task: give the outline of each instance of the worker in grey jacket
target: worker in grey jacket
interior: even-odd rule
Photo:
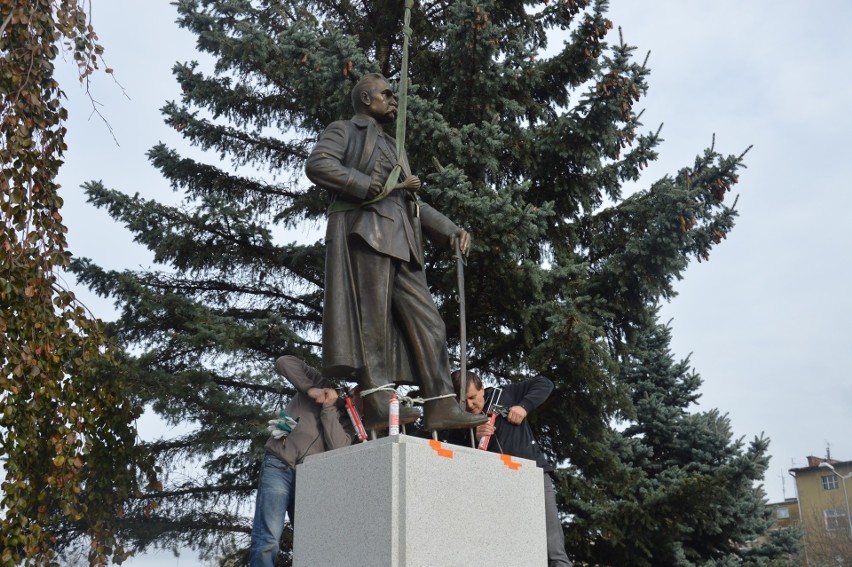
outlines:
[[[262,464],[251,537],[249,566],[254,567],[274,567],[279,551],[279,541],[285,525],[285,511],[289,516],[292,524],[295,499],[295,467],[310,455],[350,445],[356,437],[354,429],[345,410],[341,405],[336,391],[326,379],[315,369],[294,356],[282,356],[275,363],[276,372],[289,380],[297,390],[285,409],[286,418],[280,431],[271,435],[265,446],[266,452]]]

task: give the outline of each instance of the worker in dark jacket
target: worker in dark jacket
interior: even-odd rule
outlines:
[[[473,440],[470,439],[470,430],[446,431],[444,437],[446,441],[465,446],[475,446],[483,436],[491,436],[488,447],[489,451],[535,461],[543,471],[547,540],[548,567],[568,567],[572,565],[566,554],[562,526],[558,513],[552,475],[554,468],[539,447],[527,419],[528,415],[548,399],[554,387],[553,381],[541,375],[521,382],[508,384],[500,388],[484,388],[481,378],[475,372],[468,372],[466,383],[466,408],[469,413],[481,414],[488,408],[499,393],[497,417],[495,424],[486,423],[476,427]],[[457,394],[461,387],[461,373],[457,371],[451,374]]]

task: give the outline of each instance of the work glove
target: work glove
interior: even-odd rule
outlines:
[[[296,426],[298,421],[290,417],[286,412],[281,411],[278,418],[269,420],[267,429],[275,439],[284,439]]]

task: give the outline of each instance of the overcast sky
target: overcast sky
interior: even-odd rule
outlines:
[[[805,456],[830,454],[839,460],[852,460],[852,385],[846,377],[852,362],[848,326],[850,322],[848,212],[852,203],[847,168],[852,130],[852,81],[850,77],[852,4],[846,0],[825,0],[806,6],[796,0],[611,0],[609,16],[641,58],[650,50],[650,92],[639,102],[646,131],[663,124],[660,159],[645,172],[640,188],[689,164],[716,137],[716,147],[722,154],[738,154],[753,145],[733,193],[739,195],[737,226],[705,263],[693,263],[676,287],[680,295],[664,308],[663,318],[672,320],[674,353],[681,358],[691,354],[691,364],[704,380],[699,410],[717,408],[730,417],[735,435],[748,441],[762,432],[771,439],[771,464],[764,483],[770,501],[796,496],[788,468],[805,465]],[[176,9],[163,0],[92,1],[93,23],[106,50],[106,59],[128,96],[104,74],[96,75],[91,90],[119,145],[98,117],[91,115],[91,102],[74,81],[71,61],[59,66],[70,112],[67,160],[60,174],[71,251],[112,270],[150,265],[150,255],[104,212],[85,204],[79,185],[98,178],[108,187],[172,202],[176,197],[144,155],[159,140],[199,156],[162,122],[159,108],[180,95],[170,70],[174,62],[203,58],[194,51],[194,36],[175,25]],[[148,555],[125,564],[134,566],[197,565],[194,556]],[[77,291],[100,319],[114,318],[111,303]]]

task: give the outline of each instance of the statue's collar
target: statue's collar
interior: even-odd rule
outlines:
[[[382,129],[374,118],[366,114],[361,113],[357,113],[351,120],[355,124],[360,127],[367,127],[371,125],[378,129]]]
[[[374,118],[368,114],[357,114],[352,117],[352,122],[362,127],[372,125],[378,128],[379,125],[375,118]]]

